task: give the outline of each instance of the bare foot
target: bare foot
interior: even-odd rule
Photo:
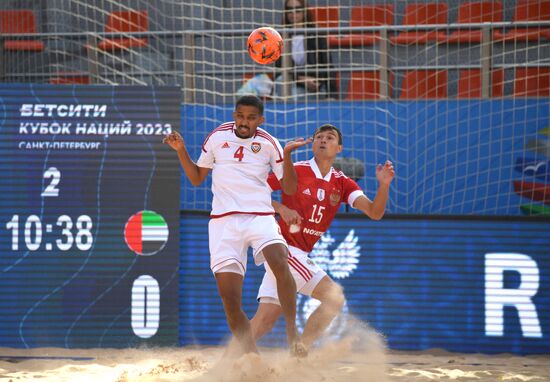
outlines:
[[[308,350],[304,343],[300,341],[296,341],[290,346],[290,350],[291,356],[295,357],[296,358],[306,358],[308,355]]]

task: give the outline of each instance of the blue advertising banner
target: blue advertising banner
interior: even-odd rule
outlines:
[[[414,350],[441,348],[451,351],[498,353],[507,352],[521,354],[550,353],[550,220],[507,219],[509,220],[460,218],[408,218],[390,217],[376,222],[365,217],[347,214],[338,216],[312,252],[311,258],[324,266],[329,274],[344,287],[347,300],[344,311],[366,322],[385,336],[391,349]],[[206,214],[184,213],[181,220],[180,317],[180,344],[217,344],[226,340],[229,332],[209,264],[207,228],[208,218]],[[257,308],[256,295],[264,269],[249,263],[243,294],[244,309],[251,318]],[[298,295],[298,321],[301,328],[316,305],[313,300]],[[276,329],[261,342],[265,345],[284,345],[286,337],[281,319]],[[345,325],[345,314],[336,325]]]
[[[341,128],[344,137],[342,157],[359,159],[364,165],[364,174],[357,183],[373,198],[377,186],[374,174],[374,166],[388,159],[394,162],[397,173],[390,195],[388,210],[392,213],[412,214],[495,215],[550,214],[550,187],[547,174],[547,164],[550,159],[550,101],[546,98],[519,99],[411,101],[405,102],[338,102],[336,108],[329,102],[288,105],[284,103],[266,103],[264,128],[281,140],[310,136],[320,124],[331,123]],[[232,121],[233,105],[183,105],[181,110],[183,133],[192,158],[198,158],[203,140],[218,122]],[[184,176],[182,180],[181,209],[210,209],[210,193],[204,191],[209,187],[193,188]],[[296,160],[310,159],[311,151],[303,150]]]
[[[123,347],[144,344],[175,344],[177,340],[177,272],[179,257],[179,177],[177,157],[161,143],[163,135],[180,128],[180,89],[171,87],[59,86],[20,84],[0,86],[0,193],[0,288],[2,295],[0,302],[0,347]]]

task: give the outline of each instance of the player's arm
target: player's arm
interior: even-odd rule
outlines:
[[[375,220],[379,220],[383,217],[389,194],[389,187],[395,175],[393,164],[389,161],[387,161],[383,166],[379,164],[376,169],[376,175],[379,185],[376,195],[373,201],[372,201],[363,195],[358,197],[354,202],[353,207],[361,211],[372,219]]]
[[[190,181],[194,186],[200,185],[208,175],[209,169],[207,168],[197,166],[196,163],[193,162],[188,153],[183,139],[178,132],[172,132],[163,139],[163,143],[167,144],[176,151],[181,165],[186,175]]]
[[[272,205],[276,213],[280,215],[283,220],[287,225],[296,224],[301,225],[302,218],[296,210],[291,209],[280,203],[272,199]]]
[[[373,201],[364,195],[359,196],[354,202],[353,207],[361,211],[370,218],[374,220],[379,220],[383,217],[385,210],[386,203],[389,191],[389,187],[379,186],[377,193]]]
[[[292,195],[296,192],[297,188],[297,177],[293,162],[291,157],[292,151],[299,147],[309,144],[312,140],[312,138],[305,139],[301,138],[295,139],[297,140],[287,142],[284,148],[283,153],[283,176],[280,181],[282,190],[286,195]]]

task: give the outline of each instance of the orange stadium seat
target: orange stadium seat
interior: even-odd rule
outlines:
[[[60,85],[67,84],[77,84],[86,85],[91,83],[90,78],[87,74],[71,73],[57,73],[57,77],[51,77],[49,81],[51,85],[52,84],[56,84]]]
[[[311,7],[310,10],[315,23],[318,26],[316,27],[325,28],[339,27],[339,7],[335,6],[329,6],[325,7]]]
[[[470,2],[463,4],[459,7],[457,22],[458,24],[492,22],[502,22],[502,5],[500,1],[485,1],[483,2]],[[478,29],[474,30],[455,30],[443,41],[450,43],[481,43],[482,39],[482,34],[481,30]]]
[[[116,11],[109,14],[107,23],[105,27],[105,32],[144,32],[148,31],[148,16],[147,11],[139,11],[131,10],[129,11]],[[131,37],[117,37],[105,39],[99,42],[98,49],[105,51],[114,51],[147,46],[148,41],[146,37]]]
[[[457,98],[482,98],[482,88],[481,69],[463,69],[465,70],[460,70],[457,94]],[[496,69],[491,72],[491,97],[502,97],[503,95],[504,69]]]
[[[0,33],[4,35],[23,33],[37,33],[37,26],[35,16],[32,10],[2,10],[0,13]],[[5,50],[12,51],[33,51],[38,52],[44,50],[44,44],[42,41],[23,39],[18,39],[10,40],[4,40],[3,46]]]
[[[406,6],[404,19],[402,24],[407,25],[447,24],[448,14],[448,5],[442,1],[435,3],[414,3]],[[397,35],[390,38],[391,41],[396,44],[420,44],[433,41],[444,40],[446,36],[445,32],[436,30],[424,30],[412,31],[410,30],[401,32]]]
[[[550,21],[550,0],[518,0],[516,6],[513,19],[514,22],[533,21]],[[550,28],[531,27],[533,28],[518,27],[511,29],[506,33],[498,31],[495,32],[495,40],[502,41],[537,41],[541,39],[541,37],[546,37],[550,30]]]
[[[515,72],[514,92],[514,96],[541,97],[550,97],[550,67],[540,68],[535,67],[533,68],[517,68]]]
[[[362,6],[354,6],[351,10],[350,27],[392,25],[393,23],[393,15],[394,9],[393,5],[366,5]],[[364,32],[343,36],[329,36],[329,46],[355,46],[374,45],[380,38],[380,32]]]
[[[448,74],[446,70],[413,70],[407,72],[403,81],[401,92],[399,98],[404,99],[434,99],[447,98],[447,94]]]
[[[314,21],[317,27],[330,28],[334,27],[335,28],[339,27],[339,7],[335,6],[327,6],[325,7],[311,7],[310,10]],[[329,33],[327,39],[328,46],[332,46],[332,40],[339,37],[333,33]]]
[[[380,71],[362,71],[360,72],[352,72],[349,80],[346,97],[346,100],[370,99],[371,100],[380,98]],[[393,74],[389,73],[390,92],[389,96],[391,97],[391,85],[393,82]]]

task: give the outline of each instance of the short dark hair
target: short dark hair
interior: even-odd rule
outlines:
[[[338,139],[338,144],[341,145],[343,144],[343,137],[341,132],[336,126],[329,124],[325,124],[316,129],[316,130],[313,135],[314,138],[318,133],[328,131],[334,131],[337,133]]]
[[[235,107],[236,108],[240,105],[250,106],[254,106],[255,107],[259,110],[261,116],[262,114],[263,116],[264,109],[264,105],[260,98],[254,95],[244,95],[237,100]]]

